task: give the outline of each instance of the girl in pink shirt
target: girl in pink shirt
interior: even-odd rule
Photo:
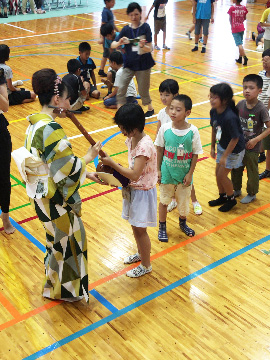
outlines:
[[[230,21],[232,32],[232,34],[234,38],[236,46],[238,46],[239,50],[239,58],[235,60],[237,61],[235,62],[242,64],[242,57],[244,57],[244,60],[243,65],[247,65],[248,58],[246,56],[243,46],[243,38],[245,27],[244,29],[244,24],[243,24],[246,19],[246,15],[248,11],[245,6],[241,5],[241,0],[234,0],[235,5],[232,5],[228,11],[228,13],[230,17]]]
[[[141,260],[141,264],[126,273],[128,277],[139,277],[152,271],[150,260],[151,243],[147,230],[147,226],[156,227],[157,223],[157,196],[156,185],[158,177],[157,174],[157,158],[156,149],[150,137],[144,133],[145,117],[143,110],[140,106],[131,103],[127,103],[118,109],[114,117],[115,122],[119,127],[123,135],[127,137],[126,144],[128,148],[128,156],[129,168],[122,167],[109,156],[101,158],[102,163],[110,166],[130,180],[128,188],[124,188],[123,199],[123,208],[122,217],[127,220],[131,224],[134,236],[137,244],[138,252],[127,257],[123,262],[128,264],[135,263]]]

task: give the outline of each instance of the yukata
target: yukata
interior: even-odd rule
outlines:
[[[30,199],[39,219],[42,223],[46,233],[46,252],[44,260],[45,268],[45,279],[43,285],[43,296],[54,299],[65,299],[84,296],[85,300],[89,301],[88,290],[87,241],[81,217],[81,200],[78,191],[86,176],[86,167],[85,160],[74,156],[71,146],[62,128],[51,116],[44,114],[34,114],[27,117],[30,124],[26,132],[25,147],[36,158],[42,160],[42,165],[37,169],[43,169],[36,173],[36,181],[31,185],[27,184],[34,195]]]

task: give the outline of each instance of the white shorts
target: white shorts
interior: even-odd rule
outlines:
[[[130,224],[135,227],[147,228],[148,227],[157,227],[157,192],[156,187],[149,190],[141,190],[131,189],[131,202],[123,198],[123,203],[122,218],[129,221]]]
[[[177,203],[177,207],[180,215],[186,217],[189,213],[189,204],[191,195],[191,191],[192,185],[188,186],[186,186],[181,183],[180,183],[176,185],[172,184],[160,184],[160,200],[161,204],[165,205],[169,205],[173,197],[175,197]]]

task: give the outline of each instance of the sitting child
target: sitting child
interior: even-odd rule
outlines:
[[[92,97],[97,99],[100,97],[100,93],[97,89],[96,84],[96,78],[94,72],[94,68],[95,70],[96,66],[92,59],[90,57],[91,48],[90,44],[86,42],[83,42],[79,44],[79,54],[80,54],[77,58],[77,59],[80,63],[81,74],[80,75],[83,79],[83,84],[88,94],[86,99],[90,99],[89,98],[89,94]],[[90,79],[91,79],[93,83],[92,85]]]
[[[104,105],[108,108],[115,109],[117,108],[117,104],[116,97],[123,69],[123,58],[122,53],[118,51],[113,51],[115,52],[112,52],[109,58],[110,67],[116,72],[114,84],[110,83],[107,80],[106,82],[108,86],[108,94],[104,99]],[[137,93],[136,88],[133,80],[132,78],[128,86],[126,96],[127,103],[133,103],[137,104],[137,99],[136,101]],[[113,85],[114,85],[114,88],[112,92],[112,89]]]
[[[18,85],[22,85],[22,82],[17,81],[17,82],[12,83],[12,79],[13,75],[11,68],[4,62],[9,61],[10,49],[7,45],[1,43],[0,48],[0,68],[3,68],[4,70],[5,77],[7,82],[7,86],[9,103],[10,106],[34,101],[36,97],[35,93],[30,91],[26,91],[25,89],[19,89],[14,86]]]
[[[80,62],[76,59],[70,59],[67,64],[67,68],[69,73],[63,77],[63,81],[72,89],[71,94],[70,103],[72,111],[73,110],[86,111],[90,109],[89,107],[85,106],[83,106],[83,104],[86,99],[87,95],[88,95],[86,90],[83,85],[82,80],[80,76],[81,71],[80,66]]]

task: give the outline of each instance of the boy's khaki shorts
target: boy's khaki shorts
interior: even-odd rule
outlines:
[[[192,185],[186,186],[181,183],[177,184],[179,185],[169,184],[160,184],[160,202],[164,205],[169,205],[173,197],[175,197],[177,203],[177,207],[180,215],[186,217],[189,213],[189,203],[191,195],[191,189]]]

